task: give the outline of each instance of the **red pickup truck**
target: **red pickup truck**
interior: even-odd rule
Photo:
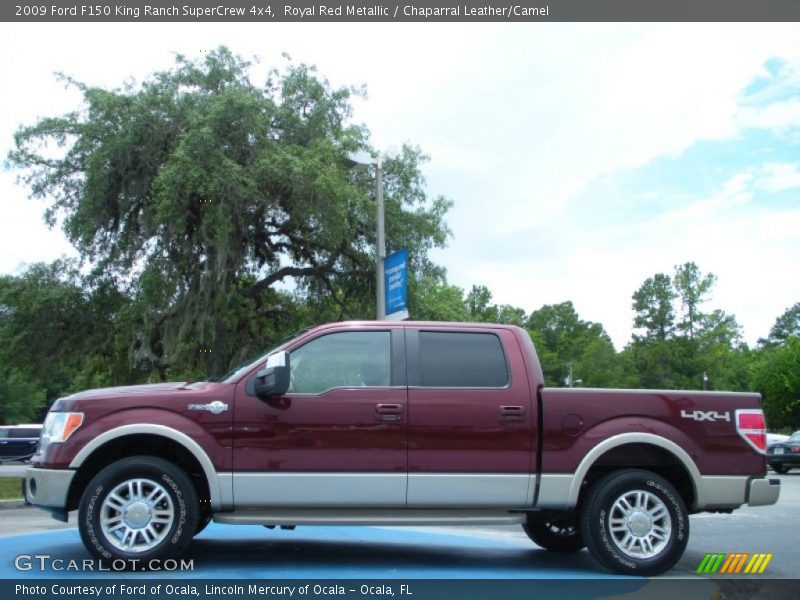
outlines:
[[[217,382],[171,383],[92,390],[58,399],[49,411],[38,451],[24,481],[26,500],[67,521],[67,511],[78,509],[79,531],[88,550],[99,559],[162,559],[180,554],[207,522],[290,526],[324,524],[520,524],[537,545],[556,552],[575,552],[585,547],[602,566],[619,573],[653,575],[671,568],[685,551],[689,532],[689,514],[705,511],[729,512],[737,507],[775,504],[779,495],[779,480],[765,479],[766,428],[758,394],[643,390],[546,389],[535,348],[525,330],[510,325],[408,322],[339,322],[306,330]]]

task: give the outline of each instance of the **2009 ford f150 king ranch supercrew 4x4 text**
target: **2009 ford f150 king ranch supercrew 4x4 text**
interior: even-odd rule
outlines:
[[[779,496],[779,480],[765,479],[766,428],[758,394],[706,392],[546,388],[534,346],[524,330],[513,326],[408,322],[338,322],[307,330],[218,382],[171,383],[91,390],[57,400],[48,414],[38,452],[25,476],[26,499],[66,521],[68,511],[78,509],[79,531],[88,550],[98,558],[147,560],[178,555],[207,523],[283,525],[344,524],[520,524],[535,543],[552,551],[569,552],[586,548],[601,565],[619,573],[653,575],[673,567],[687,546],[690,513],[774,504]]]

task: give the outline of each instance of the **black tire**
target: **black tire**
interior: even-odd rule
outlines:
[[[658,575],[672,568],[684,553],[688,541],[689,531],[688,513],[682,498],[668,481],[652,472],[644,470],[625,470],[612,473],[597,481],[590,490],[583,506],[581,520],[583,538],[590,553],[601,565],[613,572],[629,575],[649,576]]]
[[[78,519],[80,535],[86,548],[98,559],[112,561],[121,559],[128,562],[128,568],[147,568],[149,561],[175,557],[181,554],[192,539],[198,527],[199,509],[197,493],[190,479],[179,467],[164,459],[148,456],[136,456],[117,461],[100,471],[91,481],[84,492],[80,503]]]
[[[197,523],[197,527],[195,531],[195,536],[199,534],[208,526],[212,519],[212,515],[210,512],[206,512],[200,515]]]
[[[561,553],[572,553],[580,551],[585,545],[579,523],[576,515],[570,513],[563,516],[559,516],[543,521],[529,521],[522,525],[524,531],[535,544],[549,551]]]
[[[772,468],[776,473],[780,474],[784,474],[788,472],[789,468],[784,465],[778,464],[772,466]]]

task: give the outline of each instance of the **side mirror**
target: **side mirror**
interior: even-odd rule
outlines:
[[[280,396],[286,393],[290,384],[290,359],[289,354],[285,351],[281,351],[269,357],[263,369],[257,372],[255,380],[255,393],[260,398],[266,398],[274,396]]]

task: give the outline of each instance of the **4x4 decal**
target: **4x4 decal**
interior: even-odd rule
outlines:
[[[705,411],[697,410],[688,413],[686,410],[681,410],[681,418],[691,419],[697,421],[731,421],[730,412]]]

